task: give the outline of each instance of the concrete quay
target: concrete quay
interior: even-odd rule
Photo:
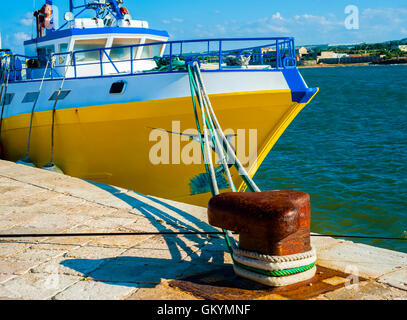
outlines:
[[[5,161],[0,161],[0,299],[177,299],[181,300],[194,299],[324,299],[407,299],[407,254],[348,241],[320,236],[312,236],[312,244],[317,249],[318,269],[315,279],[285,288],[269,288],[238,277],[234,274],[231,259],[223,239],[216,235],[167,235],[95,236],[24,238],[1,238],[1,234],[127,232],[220,231],[207,223],[206,208],[199,207],[139,194],[135,192],[112,186],[87,181]]]

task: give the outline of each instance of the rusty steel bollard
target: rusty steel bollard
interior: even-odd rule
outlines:
[[[232,192],[220,194],[210,199],[208,207],[208,220],[211,225],[239,233],[239,247],[233,249],[234,268],[237,274],[268,285],[275,286],[287,285],[312,278],[315,273],[315,267],[316,255],[310,244],[310,196],[305,192],[285,190],[281,191],[270,191],[247,193]]]

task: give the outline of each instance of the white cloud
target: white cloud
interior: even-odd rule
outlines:
[[[21,20],[20,18],[20,23],[25,26],[31,26],[33,21],[33,14],[31,12],[27,12],[29,13],[26,13],[24,17]]]
[[[327,26],[328,25],[343,25],[343,21],[341,20],[337,20],[335,16],[331,14],[330,13],[329,18],[328,18],[324,16],[320,16],[308,14],[305,14],[301,15],[297,15],[293,18],[296,20],[296,23],[303,24],[311,24]]]
[[[276,12],[276,13],[272,15],[272,19],[279,20],[283,20],[285,19],[281,16],[280,12]]]
[[[172,18],[172,20],[162,20],[162,23],[165,24],[171,24],[173,22],[180,23],[184,22],[184,19],[178,18]]]
[[[27,33],[23,32],[18,32],[14,34],[14,39],[17,41],[25,41],[30,39],[30,37]]]

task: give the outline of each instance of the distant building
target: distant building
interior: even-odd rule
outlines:
[[[318,62],[322,60],[331,59],[340,59],[344,58],[349,57],[349,55],[345,53],[336,53],[332,51],[322,51],[320,55],[318,57]]]
[[[336,52],[328,51],[322,51],[319,58],[321,59],[325,59],[336,58],[335,53]]]
[[[407,52],[407,45],[399,45],[398,48],[399,49],[404,52]]]
[[[298,49],[298,53],[301,59],[301,57],[308,54],[308,50],[304,47],[302,47]]]
[[[338,58],[348,57],[349,55],[345,53],[335,53],[335,56],[333,57]]]
[[[269,47],[265,48],[260,49],[262,50],[262,53],[269,53],[277,51],[275,50],[277,49],[272,47]]]

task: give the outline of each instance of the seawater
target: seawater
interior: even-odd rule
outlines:
[[[255,176],[255,180],[262,190],[288,189],[305,191],[311,195],[312,224],[311,228],[313,232],[329,234],[360,235],[387,237],[402,237],[407,230],[407,66],[370,66],[315,68],[299,69],[309,87],[319,87],[320,91],[312,102],[302,110],[283,134],[262,164]],[[373,240],[351,239],[351,240],[394,250],[407,252],[407,241]]]

